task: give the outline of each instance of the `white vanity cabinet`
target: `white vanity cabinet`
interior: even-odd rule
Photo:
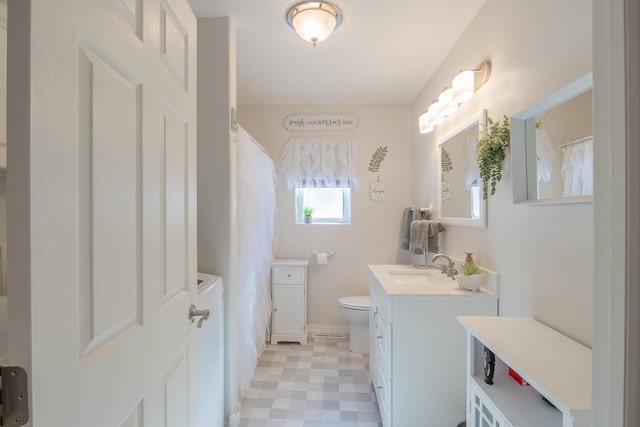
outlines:
[[[388,307],[388,299],[377,291],[370,290],[369,332],[370,336],[369,341],[370,346],[369,365],[371,382],[375,388],[379,409],[384,426],[390,425],[390,412],[389,408],[391,387],[389,382],[391,369],[390,347],[391,331],[391,324],[387,317]],[[384,308],[378,298],[385,303]]]
[[[400,267],[370,265],[370,340],[369,373],[377,398],[384,427],[429,426],[456,426],[466,418],[466,360],[465,335],[456,318],[460,314],[497,316],[497,296],[491,292],[474,292],[457,290],[453,280],[438,276],[440,272],[425,272],[424,274],[437,274],[438,286],[432,287],[417,285],[388,285],[389,276],[381,270]]]
[[[307,344],[306,315],[306,297],[308,260],[287,259],[285,260],[274,260],[271,273],[272,285],[272,313],[271,344],[276,344],[281,341],[290,342],[298,342],[303,345]]]
[[[591,371],[592,355],[590,349],[531,318],[523,317],[460,317],[459,320],[467,330],[467,344],[468,348],[467,363],[469,411],[467,415],[467,425],[489,427],[591,427]],[[484,382],[484,350],[485,346],[495,354],[495,371],[492,386]],[[529,384],[522,385],[509,375],[509,367]]]

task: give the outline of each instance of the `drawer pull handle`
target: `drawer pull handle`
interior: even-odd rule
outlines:
[[[291,274],[287,274],[287,277],[290,278],[291,276]]]
[[[383,337],[383,335],[379,335],[375,337],[378,339],[382,339]]]
[[[377,389],[381,389],[384,387],[381,385],[377,385],[376,387]]]

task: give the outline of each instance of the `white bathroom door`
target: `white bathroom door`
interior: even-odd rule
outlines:
[[[31,384],[31,424],[40,427],[195,426],[196,412],[197,339],[195,325],[188,322],[189,305],[196,300],[195,120],[196,116],[196,21],[186,0],[22,0],[9,2],[9,122],[8,211],[9,245],[10,363],[27,367]]]

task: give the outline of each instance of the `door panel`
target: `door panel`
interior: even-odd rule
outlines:
[[[9,81],[11,110],[9,136],[16,142],[8,174],[10,246],[14,249],[9,287],[16,286],[9,302],[17,309],[10,313],[10,362],[28,367],[32,396],[30,426],[113,426],[184,427],[196,424],[197,330],[188,320],[189,305],[196,300],[195,124],[196,102],[196,20],[185,0],[26,0],[9,4]],[[18,345],[32,343],[26,350]]]
[[[129,28],[138,38],[142,39],[142,12],[141,14],[143,0],[105,0],[113,9],[116,14],[122,19]]]
[[[189,61],[188,58],[188,33],[181,20],[174,11],[168,0],[162,0],[161,5],[160,35],[161,45],[161,56],[163,61],[168,68],[174,75],[185,89],[188,87],[188,77],[187,73]]]
[[[143,415],[142,407],[142,403],[140,402],[131,413],[123,422],[119,427],[143,427],[143,420],[142,413]]]
[[[184,351],[180,354],[163,377],[164,381],[164,421],[163,426],[189,426],[189,405],[188,401],[189,395],[188,358]]]
[[[188,147],[187,120],[169,105],[165,104],[162,108],[162,122],[161,137],[164,148],[164,210],[165,258],[165,287],[163,297],[166,300],[177,295],[181,292],[187,291],[186,285],[187,261],[187,239],[188,197],[188,177],[187,173]]]
[[[126,76],[127,71],[110,58],[102,56],[88,45],[88,39],[81,35],[79,58],[79,111],[83,125],[79,148],[78,168],[82,189],[78,194],[80,211],[78,217],[81,235],[78,265],[82,268],[81,280],[86,286],[80,286],[80,325],[81,331],[80,350],[83,357],[88,357],[102,345],[140,325],[142,318],[138,296],[141,292],[140,238],[141,210],[139,205],[141,161],[140,85]],[[82,359],[83,368],[89,359]]]

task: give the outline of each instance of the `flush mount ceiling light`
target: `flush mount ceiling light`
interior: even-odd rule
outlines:
[[[292,27],[301,38],[312,43],[315,46],[317,42],[325,40],[342,22],[342,11],[336,5],[326,2],[302,2],[291,7],[286,14],[287,23]]]

